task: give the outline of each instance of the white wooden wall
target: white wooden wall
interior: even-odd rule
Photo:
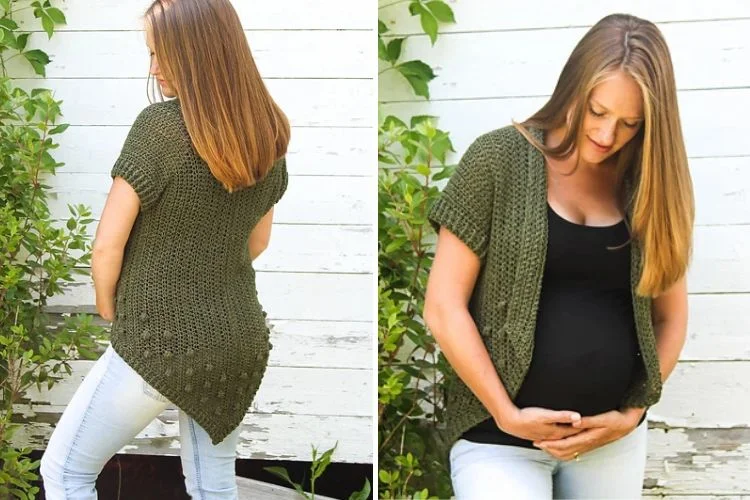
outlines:
[[[289,189],[276,209],[271,247],[257,262],[259,294],[274,326],[270,337],[274,345],[266,377],[250,412],[246,415],[238,456],[311,461],[311,444],[324,451],[338,441],[334,462],[373,463],[373,367],[375,239],[373,225],[375,172],[374,159],[374,8],[368,9],[365,1],[335,0],[315,3],[304,0],[234,1],[259,68],[272,94],[291,120],[293,138],[288,152]],[[50,181],[57,196],[51,202],[53,217],[67,218],[66,203],[89,205],[98,219],[111,184],[109,172],[135,117],[147,105],[146,82],[149,60],[140,18],[150,2],[146,0],[100,0],[93,2],[69,0],[59,3],[69,22],[48,41],[45,33],[34,33],[29,43],[48,52],[53,59],[43,81],[23,64],[12,64],[9,71],[23,88],[51,87],[63,102],[64,119],[71,127],[61,136],[57,159],[66,163]],[[36,448],[43,448],[58,417],[93,361],[76,362],[74,377],[48,393],[32,394],[32,409],[25,408],[27,425],[17,439]],[[178,454],[176,409],[170,408],[121,451],[154,454]],[[80,284],[52,301],[50,310],[59,313],[78,311],[95,312],[93,288],[89,280],[81,279]]]
[[[425,113],[439,116],[439,127],[451,133],[457,153],[455,162],[474,138],[482,133],[527,118],[543,104],[552,91],[564,63],[577,41],[598,20],[611,12],[627,12],[656,22],[667,40],[675,68],[681,117],[696,195],[695,252],[689,275],[689,337],[679,363],[666,385],[661,402],[650,410],[649,452],[644,495],[730,498],[750,494],[750,205],[750,34],[750,2],[723,0],[700,2],[629,0],[616,2],[582,1],[497,2],[490,0],[451,2],[458,24],[446,27],[433,48],[424,34],[406,40],[404,60],[419,58],[436,68],[437,77],[430,86],[432,101],[414,97],[408,85],[392,72],[382,74],[379,84],[379,100],[385,103],[382,112],[403,117]],[[380,15],[397,35],[420,34],[418,21],[407,14],[403,4],[381,10]]]

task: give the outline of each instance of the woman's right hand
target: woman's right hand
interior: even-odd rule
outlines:
[[[495,416],[495,421],[499,428],[505,432],[519,438],[534,441],[541,440],[560,439],[580,433],[583,429],[572,427],[573,422],[580,421],[581,417],[579,413],[572,411],[558,411],[535,407],[520,408],[514,407],[499,419]]]

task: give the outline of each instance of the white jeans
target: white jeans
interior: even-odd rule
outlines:
[[[97,500],[95,485],[97,477],[109,459],[126,445],[171,403],[151,386],[120,357],[110,345],[89,371],[63,413],[42,456],[40,469],[46,499],[52,500]],[[235,468],[236,452],[241,426],[239,426],[219,444],[213,445],[206,431],[181,409],[179,413],[180,453],[186,488],[191,498],[198,500],[238,499]]]
[[[636,429],[618,440],[581,455],[578,460],[562,461],[553,457],[543,450],[504,445],[477,443],[463,439],[456,440],[450,451],[451,479],[456,498],[460,500],[506,499],[511,500],[532,500],[559,498],[637,499],[641,497],[646,458],[647,434],[647,418]]]

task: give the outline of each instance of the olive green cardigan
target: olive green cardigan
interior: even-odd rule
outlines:
[[[213,175],[193,146],[185,124],[179,99],[155,103],[142,110],[131,127],[121,151],[111,170],[111,177],[121,177],[131,185],[139,197],[141,207],[126,244],[121,273],[116,290],[116,309],[111,331],[111,343],[116,352],[147,382],[205,429],[214,445],[218,444],[240,424],[253,402],[267,368],[271,344],[264,311],[259,301],[254,266],[247,245],[249,235],[260,219],[281,199],[288,185],[285,157],[280,158],[266,175],[252,186],[229,193]]]
[[[529,368],[533,352],[535,327],[547,247],[547,184],[544,156],[511,125],[479,136],[469,147],[439,198],[430,210],[429,219],[435,229],[444,226],[470,247],[481,259],[481,269],[470,300],[469,309],[495,367],[511,399],[515,398]],[[635,320],[642,364],[638,365],[634,379],[622,403],[622,407],[647,407],[660,400],[661,379],[651,316],[651,299],[637,295],[635,290],[642,270],[641,251],[635,239],[631,251],[631,282]],[[464,431],[490,417],[490,413],[456,374],[451,371],[445,385],[445,427],[438,430],[437,441],[446,458],[450,447]],[[542,142],[543,131],[531,128],[531,133]]]

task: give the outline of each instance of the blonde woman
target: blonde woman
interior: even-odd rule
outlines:
[[[97,310],[103,318],[112,322],[111,343],[84,379],[55,428],[40,465],[46,499],[95,499],[95,481],[107,461],[171,403],[179,408],[180,453],[187,492],[193,498],[236,498],[235,456],[242,421],[260,385],[271,348],[265,315],[257,298],[253,261],[269,243],[274,204],[282,197],[288,184],[285,157],[290,131],[287,119],[268,93],[254,63],[240,22],[229,0],[155,0],[145,13],[146,44],[151,58],[150,74],[157,80],[162,99],[140,112],[112,169],[113,182],[95,236],[92,265]]]
[[[574,49],[548,102],[528,120],[481,135],[467,151],[429,216],[439,233],[437,251],[428,283],[424,317],[457,376],[449,378],[446,389],[446,427],[443,441],[457,498],[640,498],[646,457],[646,409],[658,401],[663,383],[675,367],[686,336],[687,314],[686,272],[691,254],[694,200],[680,124],[672,63],[663,36],[653,23],[633,16],[617,14],[605,17],[589,30]]]

